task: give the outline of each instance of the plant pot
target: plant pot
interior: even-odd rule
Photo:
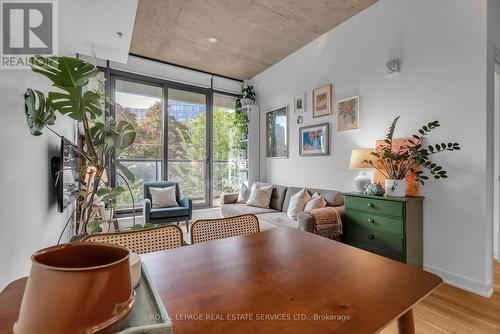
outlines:
[[[119,321],[124,321],[132,308],[134,298],[131,280],[131,271],[129,261],[129,251],[124,247],[102,243],[84,242],[78,242],[50,247],[39,251],[33,254],[31,271],[28,279],[20,309],[19,317],[13,329],[14,333],[94,333],[109,327]]]
[[[406,180],[396,180],[386,179],[385,182],[385,192],[386,196],[397,197],[405,197],[406,195],[406,190],[407,186],[406,184]]]
[[[252,99],[247,98],[243,98],[242,97],[241,102],[242,107],[249,105],[252,105],[253,103]]]

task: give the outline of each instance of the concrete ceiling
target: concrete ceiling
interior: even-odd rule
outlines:
[[[221,0],[139,0],[130,52],[135,54],[238,79],[247,79],[256,75],[303,46],[377,2],[378,0]],[[215,45],[208,42],[209,37],[216,37],[218,41]]]

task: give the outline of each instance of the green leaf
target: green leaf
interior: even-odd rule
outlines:
[[[60,88],[65,87],[77,87],[81,88],[88,84],[90,78],[97,76],[98,71],[96,67],[80,59],[68,57],[51,57],[35,56],[31,58],[32,70],[45,76],[52,81],[54,85]]]
[[[113,162],[116,169],[118,169],[129,182],[134,183],[136,179],[135,178],[134,174],[125,166],[118,161],[119,160],[114,160]]]
[[[82,233],[84,234],[78,234],[73,236],[69,241],[70,242],[76,242],[81,241],[86,237],[89,235],[86,233]]]
[[[55,123],[56,117],[54,112],[50,105],[46,100],[43,93],[37,90],[27,89],[25,93],[25,114],[27,123],[30,129],[31,135],[38,136],[42,134],[42,130],[44,129],[46,125],[52,125]]]
[[[147,223],[144,225],[144,229],[154,228],[157,226],[151,223]]]

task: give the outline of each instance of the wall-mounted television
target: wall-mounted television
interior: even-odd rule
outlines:
[[[70,204],[75,202],[78,198],[80,189],[79,190],[80,180],[80,154],[78,148],[66,138],[62,137],[61,140],[59,156],[52,157],[52,171],[55,181],[57,197],[58,212],[63,212]]]

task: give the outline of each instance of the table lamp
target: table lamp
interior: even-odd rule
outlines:
[[[371,179],[367,172],[362,169],[372,169],[373,167],[367,163],[364,163],[364,160],[373,160],[373,155],[371,155],[372,149],[356,149],[352,150],[350,163],[349,168],[352,169],[360,169],[359,175],[354,179],[355,190],[358,192],[363,192],[365,188],[371,181]]]

